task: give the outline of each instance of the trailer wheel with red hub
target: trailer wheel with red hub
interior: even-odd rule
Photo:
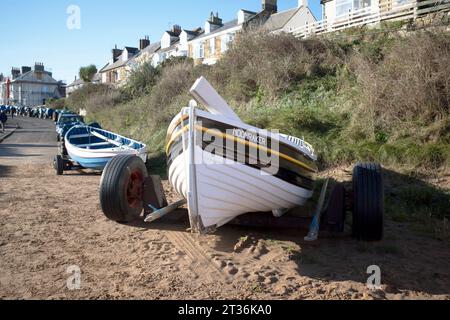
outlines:
[[[100,185],[100,202],[102,210],[106,217],[111,220],[122,223],[132,222],[140,216],[144,208],[143,194],[144,183],[148,176],[147,168],[141,158],[131,155],[118,155],[108,163],[103,172]]]

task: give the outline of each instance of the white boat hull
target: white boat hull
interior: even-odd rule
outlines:
[[[204,232],[222,226],[242,214],[253,212],[271,212],[281,210],[286,210],[301,206],[313,195],[312,189],[306,189],[243,163],[227,159],[220,155],[215,155],[205,150],[198,142],[198,130],[194,129],[197,119],[197,114],[201,114],[202,118],[209,117],[217,118],[217,116],[210,115],[197,109],[184,109],[181,115],[175,119],[187,118],[182,126],[189,126],[189,130],[185,130],[180,141],[179,154],[175,156],[171,155],[172,159],[169,165],[169,181],[179,195],[187,199],[191,225],[195,231]],[[239,128],[245,126],[240,123]]]

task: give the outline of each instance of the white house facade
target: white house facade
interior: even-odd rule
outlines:
[[[43,63],[36,63],[33,70],[31,67],[13,68],[9,80],[9,85],[7,80],[0,84],[0,99],[2,104],[10,103],[11,104],[21,106],[32,106],[43,105],[49,99],[57,99],[65,97],[65,84],[54,79],[51,72],[45,70]],[[9,98],[6,93],[8,92],[7,86],[9,86]]]
[[[317,21],[315,16],[313,14],[308,5],[308,0],[298,0],[298,6],[290,9],[272,14],[269,18],[264,25],[264,28],[272,33],[289,32],[303,26],[313,24]]]

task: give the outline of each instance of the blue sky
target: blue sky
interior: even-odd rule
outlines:
[[[148,34],[152,42],[158,41],[166,29],[173,24],[179,24],[186,29],[203,26],[211,11],[217,12],[226,21],[234,19],[239,8],[257,11],[261,8],[261,0],[197,0],[193,1],[181,0],[57,0],[0,0],[0,72],[9,76],[11,67],[32,66],[36,61],[44,63],[46,68],[52,71],[56,79],[72,82],[80,66],[95,64],[100,69],[110,58],[112,48],[117,44],[118,47],[129,46],[138,47],[138,39]],[[70,5],[77,5],[81,11],[81,28],[77,30],[69,30],[66,25],[69,15],[65,12]],[[278,0],[279,11],[297,6],[298,0]],[[320,0],[309,0],[310,7],[318,19],[321,15]]]

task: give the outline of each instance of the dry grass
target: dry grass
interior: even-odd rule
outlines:
[[[365,58],[362,54],[355,54],[352,58],[352,66],[364,94],[360,97],[363,104],[363,111],[365,119],[371,119],[374,130],[386,130],[393,134],[402,132],[399,128],[406,128],[413,122],[417,122],[430,125],[437,121],[441,121],[448,118],[450,111],[450,63],[450,36],[442,34],[418,33],[413,36],[398,40],[393,47],[384,52],[384,59],[377,63]],[[416,129],[418,125],[414,124],[412,130]]]

